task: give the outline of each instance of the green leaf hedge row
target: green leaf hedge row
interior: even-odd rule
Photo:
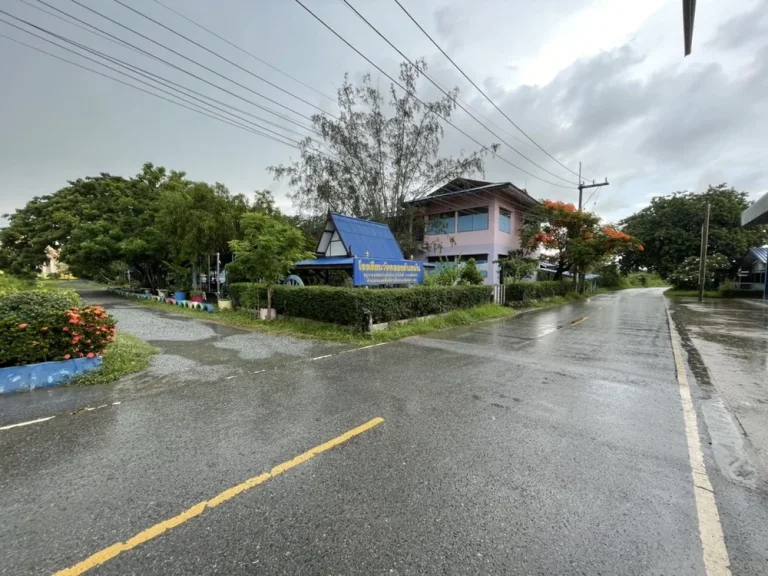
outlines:
[[[533,300],[538,300],[551,297],[562,296],[569,292],[573,292],[575,289],[573,282],[569,279],[564,282],[556,281],[524,282],[509,283],[505,285],[506,299],[507,303]]]
[[[442,313],[456,309],[469,308],[490,302],[493,289],[489,286],[422,287],[404,288],[370,289],[317,286],[300,287],[284,286],[275,286],[273,290],[273,306],[279,314],[350,326],[358,326],[362,324],[365,310],[371,312],[374,323],[386,322]],[[266,289],[263,285],[247,283],[233,283],[230,288],[235,305],[242,308],[253,309],[266,306]]]
[[[91,357],[101,354],[109,343],[114,340],[115,322],[101,307],[82,305],[75,293],[58,293],[32,290],[15,292],[0,296],[0,368],[56,360],[63,360],[80,357]]]

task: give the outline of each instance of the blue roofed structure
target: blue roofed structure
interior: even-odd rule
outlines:
[[[318,241],[315,259],[301,261],[296,264],[296,268],[342,268],[351,266],[355,257],[362,258],[371,258],[395,260],[403,260],[403,254],[389,227],[381,223],[359,219],[333,212],[329,212],[323,233]]]

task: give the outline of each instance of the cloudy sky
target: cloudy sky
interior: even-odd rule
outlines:
[[[725,181],[758,197],[768,189],[768,138],[768,0],[698,0],[693,55],[683,59],[682,13],[680,0],[473,0],[401,0],[404,6],[513,120],[559,160],[576,171],[581,160],[587,177],[612,182],[592,197],[587,207],[612,222],[643,207],[652,196],[680,190],[703,190],[707,184]],[[224,182],[235,193],[270,188],[283,208],[290,209],[287,185],[274,182],[265,167],[297,158],[297,150],[194,113],[0,38],[0,175],[0,214],[21,207],[33,196],[54,192],[71,179],[105,172],[130,176],[146,161],[184,171],[193,179]],[[310,104],[334,112],[333,94],[347,71],[354,80],[369,70],[384,89],[389,82],[291,0],[162,0],[166,4],[315,89],[307,88],[214,38],[152,0],[121,0],[306,100],[309,105],[279,91],[137,15],[112,0],[76,0],[308,117],[315,111]],[[460,87],[460,98],[504,130],[504,139],[543,166],[568,180],[572,175],[532,146],[473,89],[391,0],[349,0],[409,57],[426,57],[431,74],[444,85]],[[261,116],[269,116],[245,102],[135,52],[99,38],[30,6],[55,11],[36,0],[1,0],[1,10]],[[339,0],[305,0],[308,6],[387,72],[396,75],[400,58]],[[45,0],[49,5],[80,18],[253,101],[275,108],[244,88],[235,85],[94,14],[71,0]],[[514,182],[539,198],[577,199],[578,191],[552,187],[493,158],[486,165],[486,179]],[[0,33],[96,68],[91,64],[1,22]],[[478,147],[448,126],[443,147],[447,155]],[[459,110],[453,120],[480,141],[489,144],[496,140]],[[499,154],[536,175],[553,179],[503,145]],[[435,99],[436,90],[424,82],[420,96]],[[0,18],[27,27],[2,13]]]

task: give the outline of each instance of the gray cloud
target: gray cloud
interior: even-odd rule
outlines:
[[[706,44],[710,47],[727,50],[734,50],[762,40],[768,35],[768,0],[760,0],[752,9],[728,20],[719,27],[714,38]]]
[[[702,3],[693,56],[682,61],[678,2],[664,5],[622,45],[577,59],[541,87],[518,84],[548,44],[558,40],[552,32],[593,3],[588,0],[481,2],[442,0],[422,3],[404,0],[404,4],[509,116],[574,171],[582,160],[587,177],[609,177],[612,185],[596,194],[598,213],[613,221],[632,212],[653,196],[724,180],[756,194],[766,189],[768,170],[762,170],[768,127],[768,47],[766,31],[768,0],[754,4],[736,0],[725,11],[732,18],[724,22],[716,2]],[[0,39],[3,55],[0,67],[5,83],[0,95],[0,170],[5,176],[0,192],[0,213],[22,206],[33,195],[53,192],[71,179],[105,171],[125,175],[135,174],[145,160],[188,172],[191,178],[223,182],[237,193],[270,187],[285,208],[287,185],[273,182],[265,168],[298,157],[297,151],[229,127],[56,62]],[[203,3],[167,0],[179,9],[324,92],[332,94],[347,70],[355,80],[371,67],[293,4],[274,1],[259,18],[248,0],[233,0],[231,10],[208,13]],[[358,3],[358,8],[411,57],[428,56],[432,75],[446,87],[460,86],[462,98],[494,122],[494,129],[523,153],[567,179],[573,177],[528,142],[482,98],[391,3]],[[392,75],[397,73],[399,58],[338,3],[318,3],[311,7]],[[488,179],[511,180],[529,189],[534,196],[576,200],[576,192],[546,185],[494,159],[487,160]],[[103,49],[116,49],[53,20],[44,18],[19,4],[11,9]],[[145,1],[136,6],[207,43],[214,41]],[[218,42],[216,49],[281,85],[287,80]],[[453,154],[478,148],[448,126],[443,150]],[[459,110],[452,119],[484,144],[496,140]],[[226,73],[284,103],[287,97],[228,67]],[[504,146],[502,155],[537,174],[544,174]],[[328,105],[321,97],[289,82],[288,87],[317,104]],[[440,93],[423,81],[420,95],[435,100]],[[207,65],[225,70],[221,62],[194,51]],[[173,47],[192,54],[194,49],[180,42]],[[379,81],[383,90],[390,83],[382,76]],[[302,104],[290,103],[310,114]],[[179,74],[173,80],[189,81]]]

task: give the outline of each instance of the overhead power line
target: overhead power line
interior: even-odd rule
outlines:
[[[181,107],[216,120],[261,136],[273,141],[290,146],[297,149],[301,149],[298,146],[248,127],[236,123],[222,117],[216,116],[175,101],[150,91],[134,85],[91,68],[59,56],[6,35],[0,34],[1,37],[31,49],[72,65],[129,87]],[[0,19],[7,24],[11,24],[4,20]]]
[[[453,100],[456,104],[460,108],[491,134],[502,142],[524,159],[548,174],[569,184],[578,185],[578,183],[574,183],[543,167],[528,157],[511,145],[474,115],[461,103],[455,97],[450,94],[425,71],[420,72],[437,88],[444,94]],[[381,38],[412,66],[416,67],[416,64],[411,60],[399,49],[367,19],[356,9],[352,6],[348,0],[340,0],[351,10]]]
[[[415,93],[411,92],[398,81],[372,61],[318,16],[303,3],[299,0],[295,0],[300,6],[344,43],[406,93],[408,94],[428,109],[431,107],[418,97]],[[490,148],[480,142],[442,115],[433,111],[435,115],[486,151],[513,167],[530,176],[556,187],[569,189],[573,189],[573,187],[562,185],[542,178],[515,164],[498,154]]]
[[[564,164],[540,145],[507,115],[456,63],[425,30],[398,0],[394,0],[401,9],[408,17],[432,43],[451,63],[464,77],[474,88],[478,90],[489,103],[532,143],[545,154],[564,168],[576,176],[580,175]]]
[[[255,55],[251,52],[237,45],[210,29],[202,25],[178,11],[172,8],[159,0],[154,0],[154,2],[197,27],[210,34],[234,48],[273,70],[282,75],[303,86],[336,104],[336,99],[316,89],[273,65],[259,57]]]
[[[49,4],[43,0],[36,0],[64,15],[69,17],[130,47],[149,57],[221,91],[225,92],[245,102],[283,119],[296,125],[304,127],[305,126],[291,118],[246,98],[228,89],[214,83],[196,74],[185,69],[116,36],[98,27],[57,8]],[[271,102],[301,117],[311,121],[312,118],[265,96],[253,90],[234,81],[222,76],[222,77]]]
[[[38,28],[48,34],[88,52],[110,61],[120,66],[125,67],[143,76],[151,76],[153,81],[161,83],[166,86],[172,85],[176,88],[192,98],[191,93],[266,123],[306,138],[304,134],[241,109],[180,84],[114,57],[49,31]],[[31,3],[27,0],[18,0],[51,16],[78,28],[90,34],[95,35],[119,46],[123,46],[134,50],[132,46],[126,45],[96,31],[80,25],[65,18],[58,14],[53,13]],[[318,133],[312,128],[293,121],[298,126],[308,131]],[[31,23],[18,19],[29,25]],[[137,49],[137,53],[142,54]]]
[[[228,111],[187,94],[184,95],[197,100],[210,107],[228,114],[241,121],[240,122],[234,121],[198,104],[191,102],[185,98],[181,97],[176,93],[170,92],[103,63],[50,40],[14,24],[0,17],[0,21],[23,32],[84,59],[92,62],[146,86],[159,91],[172,97],[187,103],[189,107],[139,87],[71,61],[26,44],[13,38],[7,37],[9,39],[54,57],[105,77],[127,85],[162,99],[192,110],[203,113],[205,115],[253,132],[260,135],[297,148],[300,143],[290,139],[286,136],[266,127]],[[24,20],[2,10],[0,10],[1,13],[33,27],[35,27],[47,33],[64,41],[77,46],[82,49],[94,52],[99,52],[90,49],[80,44],[29,23]],[[280,139],[276,139],[258,130],[255,130],[249,126],[244,126],[241,122],[247,123],[260,129],[273,134]],[[321,150],[317,150],[320,154],[335,159],[335,157],[329,155]],[[104,55],[104,59],[110,59],[110,56]],[[309,138],[311,142],[318,144],[318,142]],[[277,125],[278,128],[285,129],[283,126]],[[148,78],[150,77],[145,74],[141,74]],[[180,90],[175,90],[175,92],[180,92]],[[297,132],[300,136],[304,136]]]
[[[243,84],[224,75],[209,67],[204,65],[169,47],[125,25],[120,22],[93,9],[83,4],[77,0],[69,0],[72,2],[105,19],[131,32],[200,67],[215,75],[244,89],[272,103],[297,115],[311,120],[311,118],[281,103],[258,92]],[[127,44],[129,44],[143,53],[153,58],[158,59],[159,57],[112,34],[94,26],[98,30]],[[41,3],[59,12],[71,17],[88,26],[93,26],[87,22],[75,17],[70,14],[55,7],[43,0],[37,0]],[[191,73],[167,61],[161,60],[167,64],[185,73],[192,75]],[[202,80],[198,75],[197,78]]]
[[[287,90],[240,65],[181,33],[126,4],[120,0],[113,0],[118,4],[183,39],[237,68],[242,71],[309,106],[323,113],[336,118],[333,114],[327,112],[322,108],[299,96],[298,96]]]

